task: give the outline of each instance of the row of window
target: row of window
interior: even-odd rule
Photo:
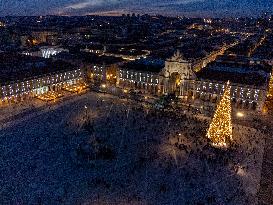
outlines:
[[[82,73],[80,69],[73,71],[71,71],[59,74],[55,74],[54,76],[49,76],[31,80],[25,81],[24,82],[9,84],[11,85],[2,86],[0,92],[0,96],[4,97],[11,96],[15,96],[19,94],[27,94],[32,90],[53,84],[62,82],[82,76]]]
[[[125,80],[133,80],[135,82],[142,82],[158,84],[159,82],[158,76],[156,75],[143,72],[136,72],[132,71],[120,70],[119,76],[120,74],[120,79]]]
[[[262,94],[261,90],[257,89],[250,89],[244,88],[232,87],[231,90],[231,97],[238,97],[244,99],[253,99],[257,101]],[[212,87],[208,87],[204,86],[196,87],[197,92],[205,92],[209,91],[209,92],[222,94],[224,92],[225,86],[223,85],[218,86],[218,83],[214,88]]]

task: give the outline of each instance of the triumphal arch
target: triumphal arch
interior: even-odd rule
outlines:
[[[193,63],[190,61],[184,58],[184,57],[180,52],[178,49],[175,54],[170,58],[165,61],[165,66],[161,73],[161,76],[163,76],[164,85],[165,91],[165,93],[169,93],[179,91],[181,83],[185,80],[192,80],[196,79],[196,76],[192,69]]]

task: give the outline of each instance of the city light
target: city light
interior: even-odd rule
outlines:
[[[48,91],[48,92],[41,95],[37,95],[36,97],[41,100],[46,101],[54,101],[54,103],[56,99],[62,97],[63,95],[64,94],[53,91]]]
[[[237,112],[236,116],[239,117],[244,117],[244,114],[241,112]]]
[[[63,87],[64,88],[62,89],[70,92],[79,93],[83,91],[87,88],[87,85],[84,83],[79,84],[67,85]]]
[[[271,73],[271,76],[269,82],[268,89],[267,93],[266,100],[262,109],[262,113],[264,114],[271,113],[273,109],[273,73]]]
[[[188,12],[183,11],[181,1],[128,1],[121,1],[77,0],[79,5],[91,7],[84,9],[71,9],[76,0],[59,0],[65,3],[57,7],[34,3],[20,6],[19,11],[14,17],[9,15],[16,6],[3,9],[0,25],[1,38],[0,61],[0,133],[2,137],[1,148],[1,170],[5,182],[1,187],[1,204],[31,202],[40,204],[55,203],[72,204],[76,202],[87,204],[213,204],[245,204],[258,203],[273,204],[273,194],[267,194],[273,180],[272,163],[273,149],[270,143],[273,132],[273,22],[268,21],[270,13],[263,15],[252,0],[253,14],[239,6],[243,12],[239,13],[237,4],[239,0],[232,1],[235,10],[226,10],[222,19],[221,2],[215,1],[209,5],[215,12],[201,11],[206,1],[199,6],[199,0],[184,0],[195,4],[186,5]],[[51,187],[40,185],[40,179],[48,179]],[[174,17],[181,13],[189,17]],[[251,14],[246,18],[239,14]],[[265,202],[269,197],[272,202]],[[127,15],[123,12],[135,13]],[[26,194],[29,189],[32,193]]]
[[[270,79],[268,89],[267,97],[273,97],[273,74],[272,72]]]

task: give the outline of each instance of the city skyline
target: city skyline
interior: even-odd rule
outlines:
[[[63,0],[56,1],[52,0],[28,0],[24,1],[16,0],[6,1],[0,0],[0,16],[15,15],[29,16],[36,15],[87,15],[91,14],[102,15],[120,15],[124,13],[155,14],[160,14],[169,16],[184,15],[190,17],[227,17],[236,15],[237,16],[258,16],[265,12],[272,11],[273,9],[273,3],[268,0],[260,2],[252,0],[244,0],[240,1],[236,0],[224,0],[220,2],[213,0],[173,0],[169,1],[165,0],[152,1],[144,0],[140,1],[126,0]]]

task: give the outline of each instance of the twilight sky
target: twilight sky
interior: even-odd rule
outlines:
[[[142,13],[170,15],[202,16],[232,16],[237,15],[247,16],[256,15],[266,11],[273,11],[273,0],[0,0],[0,16],[11,15],[43,15],[50,14],[71,15],[102,14],[109,14],[107,15],[133,12],[137,13]]]

